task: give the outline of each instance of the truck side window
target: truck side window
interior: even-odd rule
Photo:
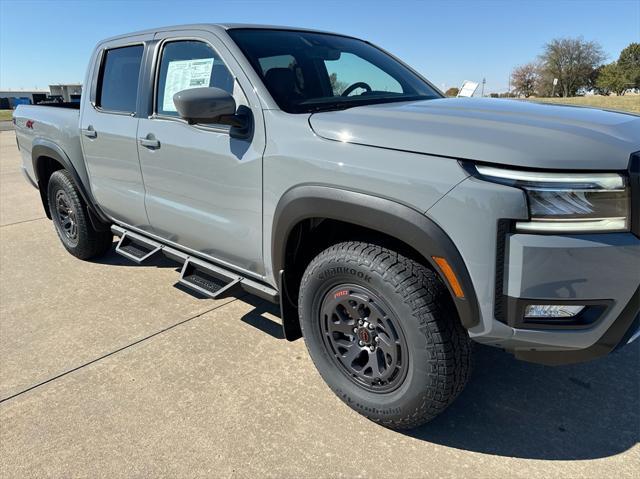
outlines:
[[[234,95],[235,79],[217,53],[206,43],[199,41],[186,40],[166,43],[163,48],[156,90],[156,112],[161,115],[178,116],[173,100],[174,94],[182,90],[200,87],[217,87]]]
[[[137,92],[140,69],[144,48],[143,44],[106,50],[98,82],[97,95],[97,105],[104,110],[131,113],[136,111]]]

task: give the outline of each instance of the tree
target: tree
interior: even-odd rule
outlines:
[[[458,95],[459,91],[459,89],[455,87],[450,87],[452,88],[447,89],[445,93],[446,96],[449,97],[455,97]]]
[[[527,98],[534,94],[535,94],[539,78],[538,66],[533,63],[529,63],[515,68],[512,74],[512,81],[514,92]]]
[[[624,68],[620,64],[619,62],[612,62],[601,69],[596,82],[596,86],[601,90],[614,92],[618,96],[623,95],[627,89],[629,89],[632,82]]]
[[[342,94],[342,92],[346,89],[348,85],[344,82],[338,80],[337,77],[337,72],[336,74],[335,72],[330,74],[329,79],[330,77],[330,82],[334,95],[338,96]]]
[[[538,78],[536,84],[535,89],[537,96],[546,97],[557,96],[559,92],[558,88],[553,86],[553,82],[554,78],[552,74],[551,74],[542,67],[540,67],[538,74]]]
[[[553,40],[546,44],[543,53],[540,57],[541,69],[541,80],[546,91],[550,82],[552,86],[554,77],[559,80],[555,91],[564,97],[574,96],[581,90],[587,89],[594,70],[602,63],[605,58],[602,48],[598,43],[585,40],[581,38],[564,38]]]
[[[591,89],[594,94],[605,96],[609,96],[611,94],[611,90],[608,85],[599,81],[600,76],[602,72],[606,65],[602,65],[596,69],[595,69],[590,80]]]
[[[623,71],[630,83],[629,88],[636,88],[640,89],[640,43],[631,43],[621,52],[618,61],[618,65]]]

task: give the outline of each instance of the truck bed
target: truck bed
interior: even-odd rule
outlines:
[[[23,172],[28,178],[32,184],[37,185],[37,176],[34,170],[32,152],[33,148],[38,146],[62,150],[81,176],[88,181],[81,145],[79,130],[79,111],[76,106],[72,107],[61,103],[46,105],[19,105],[13,115],[17,140],[21,155]]]
[[[59,108],[63,108],[79,110],[80,108],[80,102],[51,102],[43,101],[45,102],[41,102],[33,106],[39,106]]]

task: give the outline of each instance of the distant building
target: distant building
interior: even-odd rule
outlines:
[[[0,91],[0,109],[10,109],[15,108],[18,104],[29,103],[34,104],[44,100],[48,97],[50,91],[44,90],[24,90],[21,89],[17,90],[4,90]]]
[[[65,84],[49,85],[50,93],[51,97],[61,97],[64,102],[68,102],[79,101],[82,91],[82,85],[78,83],[74,84]]]
[[[72,84],[62,84],[50,85],[48,90],[26,90],[22,89],[10,90],[0,90],[0,109],[12,109],[21,104],[37,104],[43,101],[79,102],[82,91],[82,85],[78,83]]]

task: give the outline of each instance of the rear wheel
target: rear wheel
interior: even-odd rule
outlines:
[[[471,343],[457,316],[446,287],[432,270],[391,250],[375,245],[359,242],[349,242],[335,245],[322,252],[309,265],[302,279],[299,300],[300,321],[308,350],[322,377],[333,391],[354,410],[387,427],[398,429],[412,428],[433,419],[453,401],[465,386],[471,370]]]
[[[48,183],[48,195],[49,211],[57,233],[64,247],[73,255],[81,259],[87,259],[104,254],[110,249],[114,237],[110,231],[97,231],[90,222],[88,211],[70,174],[65,170],[57,170],[51,176]]]

